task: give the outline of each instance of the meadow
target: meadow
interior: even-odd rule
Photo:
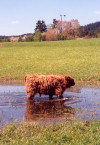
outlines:
[[[98,121],[92,122],[84,121],[86,122],[69,121],[64,122],[66,123],[56,124],[52,126],[46,126],[42,125],[42,126],[35,123],[30,123],[15,125],[10,125],[9,127],[1,129],[0,132],[0,145],[100,145],[100,122]]]
[[[22,80],[26,74],[64,74],[70,74],[74,77],[76,81],[95,81],[100,82],[100,39],[90,39],[86,40],[73,40],[63,41],[41,42],[28,42],[0,43],[0,80],[5,80],[9,79],[14,81],[15,80]],[[37,123],[31,122],[33,123],[26,123],[11,125],[7,125],[9,126],[0,129],[0,145],[18,145],[22,144],[27,145],[65,145],[100,145],[100,121],[91,121],[93,122],[86,121],[82,121],[70,120],[63,123],[52,125],[41,125]]]
[[[82,80],[83,81],[100,81],[100,39],[88,39],[86,40],[72,40],[60,41],[40,42],[24,42],[4,43],[0,43],[0,78],[2,78],[19,79],[17,80],[23,79],[26,74],[70,74],[78,81]]]

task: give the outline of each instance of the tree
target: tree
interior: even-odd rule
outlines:
[[[80,31],[81,29],[81,33],[83,37],[87,36],[92,37],[96,37],[100,36],[98,35],[100,32],[100,22],[98,22],[90,24],[83,26],[82,25]]]
[[[55,29],[57,25],[58,21],[55,19],[53,19],[52,29]]]
[[[45,39],[48,41],[52,41],[57,40],[57,33],[55,29],[50,28],[50,30],[49,28],[47,32],[45,32]]]
[[[42,33],[40,32],[36,32],[34,35],[34,41],[42,41]]]
[[[54,19],[53,20],[53,24],[48,26],[47,32],[45,32],[45,36],[46,40],[60,40],[73,39],[77,38],[79,34],[79,31],[80,25],[77,19],[74,19],[70,21],[62,21]]]
[[[26,41],[26,42],[30,42],[34,41],[34,35],[30,36],[27,36]]]
[[[41,20],[43,21],[39,20],[38,21],[36,24],[35,32],[41,32],[42,33],[47,31],[47,27],[45,23],[45,21]]]

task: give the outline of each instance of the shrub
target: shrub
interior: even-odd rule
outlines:
[[[42,41],[42,33],[40,32],[36,32],[34,35],[34,41]]]
[[[57,40],[57,33],[56,29],[48,29],[47,33],[46,31],[45,34],[45,39],[49,41],[53,41]]]

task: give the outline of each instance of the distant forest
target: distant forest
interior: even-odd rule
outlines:
[[[97,37],[100,37],[100,22],[96,22],[94,23],[93,23],[83,26],[80,27],[82,35],[83,36]]]
[[[51,24],[47,26],[43,20],[41,21],[40,19],[36,24],[35,31],[34,33],[30,33],[16,36],[0,36],[0,42],[23,42],[40,41],[46,41],[63,40],[68,40],[77,39],[94,38],[100,38],[100,22],[97,22],[89,24],[84,26],[80,26],[78,20],[65,21],[61,21],[54,19],[53,20],[52,24]]]

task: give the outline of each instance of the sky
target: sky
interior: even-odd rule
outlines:
[[[52,21],[54,18],[58,20],[60,20],[60,15],[66,15],[66,17],[63,17],[63,20],[65,20],[69,21],[73,19],[78,19],[80,25],[84,25],[95,22],[100,21],[100,0],[0,0],[0,35],[18,35],[28,33],[33,33],[35,28],[36,22],[39,20],[43,20],[45,21],[47,25],[52,23]]]

